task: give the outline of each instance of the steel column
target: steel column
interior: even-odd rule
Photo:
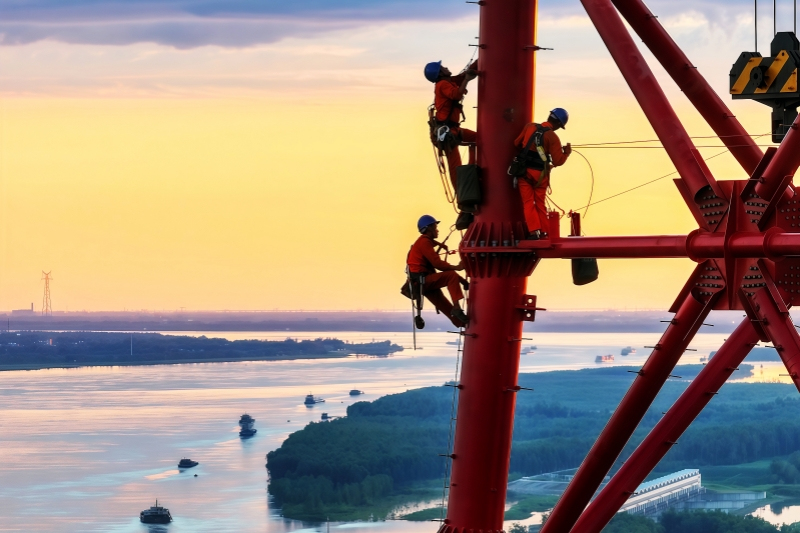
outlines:
[[[610,470],[695,334],[712,308],[711,304],[705,304],[690,293],[685,297],[675,316],[631,386],[594,444],[542,529],[540,533],[568,533]]]
[[[641,0],[612,0],[620,13],[631,26],[695,107],[749,175],[754,171],[762,157],[763,153],[732,113],[665,30],[656,18]]]
[[[533,254],[508,254],[502,257],[479,254],[469,256],[461,251],[471,279],[469,306],[470,323],[466,333],[449,492],[447,517],[439,530],[443,533],[471,531],[498,532],[502,530],[509,466],[523,315],[517,308],[523,302],[527,280],[536,262]],[[491,239],[510,242],[519,238],[524,219],[518,192],[513,189],[506,171],[514,152],[514,139],[532,118],[536,1],[532,0],[486,0],[480,3],[480,19],[477,133],[478,156],[484,200],[470,230],[471,234],[489,235]]]
[[[745,358],[760,337],[749,320],[745,320],[734,331],[673,405],[656,425],[595,499],[591,502],[575,525],[573,531],[583,533],[597,533],[603,529],[673,445],[677,444],[680,437]]]

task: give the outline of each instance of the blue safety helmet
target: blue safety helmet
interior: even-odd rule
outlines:
[[[562,127],[565,128],[569,118],[569,114],[565,109],[561,108],[555,108],[550,111],[550,115],[558,119]]]
[[[420,233],[424,233],[430,225],[439,223],[440,222],[430,215],[423,215],[418,221],[417,226]]]
[[[432,83],[436,83],[439,77],[441,69],[441,61],[428,63],[425,67],[424,72],[425,78]]]

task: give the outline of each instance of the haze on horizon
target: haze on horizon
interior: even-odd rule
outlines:
[[[469,60],[478,30],[477,8],[459,1],[383,0],[177,2],[34,0],[0,4],[0,295],[0,309],[18,309],[42,302],[41,270],[52,270],[54,310],[189,309],[406,309],[407,301],[399,295],[406,252],[416,235],[415,220],[425,212],[451,223],[455,216],[444,199],[427,137],[426,114],[433,87],[421,77],[424,63],[439,59],[458,70]],[[579,2],[540,1],[538,44],[556,49],[538,54],[536,116],[540,121],[551,107],[567,107],[572,117],[562,139],[573,144],[655,138]],[[767,133],[770,121],[766,106],[727,98],[728,69],[741,51],[752,49],[753,4],[742,0],[694,2],[657,0],[648,5],[752,134]],[[543,261],[528,286],[548,309],[648,308],[667,309],[694,265],[688,260],[600,261],[601,279],[587,287],[572,286],[567,261]],[[694,229],[693,220],[669,178],[591,208],[583,224],[587,235],[685,233]],[[594,169],[596,200],[675,170],[662,150],[584,150]],[[589,168],[579,157],[555,172],[553,200],[566,209],[585,206],[590,186]],[[649,61],[692,135],[712,134],[654,60]],[[717,179],[744,179],[732,156],[724,155],[708,162]],[[771,8],[759,11],[760,50],[768,48],[772,27]],[[779,6],[778,30],[792,29],[791,5]],[[466,101],[467,119],[474,124],[475,91]],[[706,157],[722,150],[700,149]]]

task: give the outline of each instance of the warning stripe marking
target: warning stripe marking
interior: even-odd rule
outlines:
[[[781,93],[788,92],[797,92],[797,80],[798,70],[799,69],[795,68],[784,85],[783,86],[780,91]]]
[[[763,59],[762,57],[753,57],[748,60],[748,64],[743,69],[740,75],[731,89],[729,94],[742,94],[744,89],[750,81],[750,74],[752,69],[760,64]]]
[[[765,87],[761,88],[756,88],[754,92],[756,94],[762,94],[768,91],[772,84],[774,82],[783,66],[787,61],[789,57],[786,51],[781,51],[775,58],[764,75],[764,79]]]

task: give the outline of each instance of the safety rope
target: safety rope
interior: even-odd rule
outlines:
[[[450,419],[447,452],[447,459],[443,479],[442,499],[440,509],[440,520],[444,520],[446,505],[447,489],[449,484],[448,481],[451,473],[454,433],[456,418],[456,409],[460,379],[459,371],[460,367],[460,360],[462,352],[462,346],[463,328],[459,328],[458,333],[457,354],[454,378],[452,386],[453,390],[451,405]]]
[[[657,142],[661,143],[661,139],[651,139],[647,140],[617,141],[598,143],[572,144],[572,147],[583,147],[606,146],[612,145],[633,144]],[[746,136],[753,138],[758,138],[771,134],[766,132],[765,134],[753,135],[730,135],[694,136],[689,136],[690,139],[710,139],[734,137],[740,138]]]
[[[590,189],[589,198],[584,210],[583,217],[585,221],[587,215],[589,206],[593,205],[592,204],[592,200],[595,181],[594,177],[593,168],[588,158],[576,149],[571,150],[585,160],[588,166],[590,171],[591,180],[591,184]]]
[[[625,194],[668,177],[672,176],[678,173],[677,170],[664,175],[615,194],[597,201],[588,204],[573,210],[574,211],[578,211],[589,207],[589,206],[598,204]],[[731,151],[727,149],[723,151],[703,159],[703,161],[708,161]],[[763,137],[771,134],[769,133],[760,135],[753,137],[755,138]]]

